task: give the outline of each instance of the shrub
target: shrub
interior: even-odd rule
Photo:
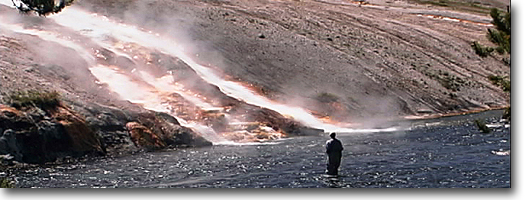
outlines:
[[[502,88],[505,92],[510,92],[511,90],[511,82],[505,78],[501,76],[489,75],[488,78],[493,84],[498,86]]]
[[[506,108],[502,117],[502,118],[507,120],[510,121],[511,121],[511,108],[510,106]]]
[[[0,188],[14,188],[14,184],[6,178],[0,178]]]
[[[475,123],[479,130],[483,133],[489,133],[491,132],[490,128],[487,127],[484,121],[478,119],[474,121],[476,122]]]
[[[60,103],[60,98],[59,100],[60,95],[57,91],[49,92],[42,92],[32,90],[28,91],[17,91],[8,96],[11,106],[18,108],[32,106],[39,107],[43,109],[48,108],[53,108],[57,107]]]
[[[476,54],[482,57],[487,57],[494,49],[490,47],[485,47],[480,44],[477,42],[473,42],[471,45],[474,50]]]
[[[337,102],[339,99],[339,97],[334,94],[329,93],[325,92],[318,94],[316,98],[319,101],[323,103],[328,103]]]
[[[499,54],[503,54],[506,52],[511,52],[510,41],[510,36],[505,33],[506,32],[494,30],[492,29],[488,29],[487,36],[488,39],[493,43],[497,44],[496,50]]]
[[[502,80],[499,85],[505,92],[510,92],[511,90],[511,82],[508,80]]]

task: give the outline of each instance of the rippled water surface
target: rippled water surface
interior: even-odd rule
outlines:
[[[345,146],[339,179],[329,179],[324,176],[325,164],[324,144],[328,137],[297,137],[259,145],[235,145],[153,152],[118,158],[107,158],[74,165],[66,165],[23,172],[17,175],[17,187],[157,187],[161,188],[178,187],[243,188],[265,188],[281,187],[290,188],[347,187],[351,188],[370,187],[484,187],[510,187],[510,155],[499,154],[510,149],[510,128],[496,127],[491,134],[481,134],[473,124],[472,117],[433,120],[410,125],[412,130],[383,133],[367,133],[337,134]]]

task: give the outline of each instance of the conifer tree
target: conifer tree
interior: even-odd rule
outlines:
[[[46,16],[50,14],[57,13],[67,6],[70,6],[73,2],[75,0],[59,0],[57,4],[54,0],[20,0],[16,2],[13,0],[12,1],[16,8],[21,12],[25,13],[34,12],[38,13],[38,15],[42,16]]]
[[[500,54],[504,54],[506,53],[511,54],[511,15],[510,11],[502,14],[502,11],[495,8],[493,8],[490,13],[492,19],[492,23],[496,29],[489,29],[488,28],[486,38],[487,36],[488,40],[496,45],[496,47],[486,47],[478,43],[477,41],[472,43],[472,47],[479,56],[483,57],[487,57],[491,52],[495,51]]]

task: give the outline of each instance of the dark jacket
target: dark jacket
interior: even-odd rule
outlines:
[[[338,173],[338,169],[341,163],[342,152],[343,148],[342,144],[339,140],[334,138],[335,139],[328,140],[326,144],[326,153],[328,154],[327,165],[327,173],[330,175],[337,175]]]
[[[344,149],[342,143],[341,144],[340,140],[333,138],[335,139],[328,140],[326,143],[326,153],[330,155],[331,154],[338,154],[340,155],[343,149]]]

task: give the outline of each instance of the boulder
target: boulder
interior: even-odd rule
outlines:
[[[197,147],[210,146],[213,144],[212,143],[201,136],[197,134],[192,130],[189,128],[183,127],[179,125],[175,125],[171,124],[173,125],[165,125],[163,128],[164,135],[166,143],[171,146],[178,147],[186,147],[184,146],[193,147]]]
[[[431,114],[434,112],[432,110],[428,109],[418,109],[416,112],[419,114]]]
[[[260,108],[255,111],[257,112],[250,113],[252,119],[274,129],[275,130],[279,130],[286,134],[290,136],[295,136],[316,135],[321,135],[324,131],[320,129],[311,128],[304,125],[292,119],[286,117],[275,111],[264,108]]]
[[[21,110],[4,105],[0,105],[0,126],[4,130],[0,139],[0,154],[9,154],[13,156],[16,161],[30,163],[42,163],[54,161],[58,158],[62,157],[71,156],[75,157],[90,154],[96,154],[101,155],[105,153],[100,141],[96,134],[88,127],[84,118],[68,108],[62,105],[44,110],[37,107],[26,107]]]
[[[102,144],[105,148],[108,155],[121,155],[139,151],[142,149],[151,150],[160,149],[168,147],[191,147],[208,146],[212,144],[190,129],[181,126],[176,118],[166,113],[157,112],[146,110],[138,106],[134,105],[119,107],[109,106],[96,103],[84,102],[75,102],[70,102],[77,111],[86,117],[87,124],[97,133],[101,139]],[[138,138],[141,138],[141,134],[150,135],[143,141],[154,140],[158,140],[155,142],[146,142],[141,145]],[[132,139],[132,132],[136,136]]]
[[[170,115],[166,113],[156,112],[145,112],[143,113],[139,113],[135,118],[142,123],[146,127],[150,127],[149,129],[163,140],[168,146],[177,147],[196,147],[209,146],[213,144],[193,131],[192,129],[181,126],[177,119]]]
[[[0,140],[0,155],[11,155],[7,157],[10,157],[15,160],[22,160],[22,155],[19,148],[16,139],[15,133],[12,129],[8,129],[1,133]]]
[[[145,126],[137,122],[130,122],[126,124],[126,128],[128,131],[133,142],[136,146],[144,148],[150,150],[162,149],[162,148],[166,147],[166,144],[161,140],[159,136],[158,136]]]
[[[88,126],[84,117],[79,115],[65,106],[60,106],[53,112],[51,112],[51,117],[56,120],[56,123],[63,128],[64,133],[66,133],[68,139],[71,143],[71,150],[75,152],[89,152],[91,151],[102,152],[101,144],[99,139],[93,131]]]

